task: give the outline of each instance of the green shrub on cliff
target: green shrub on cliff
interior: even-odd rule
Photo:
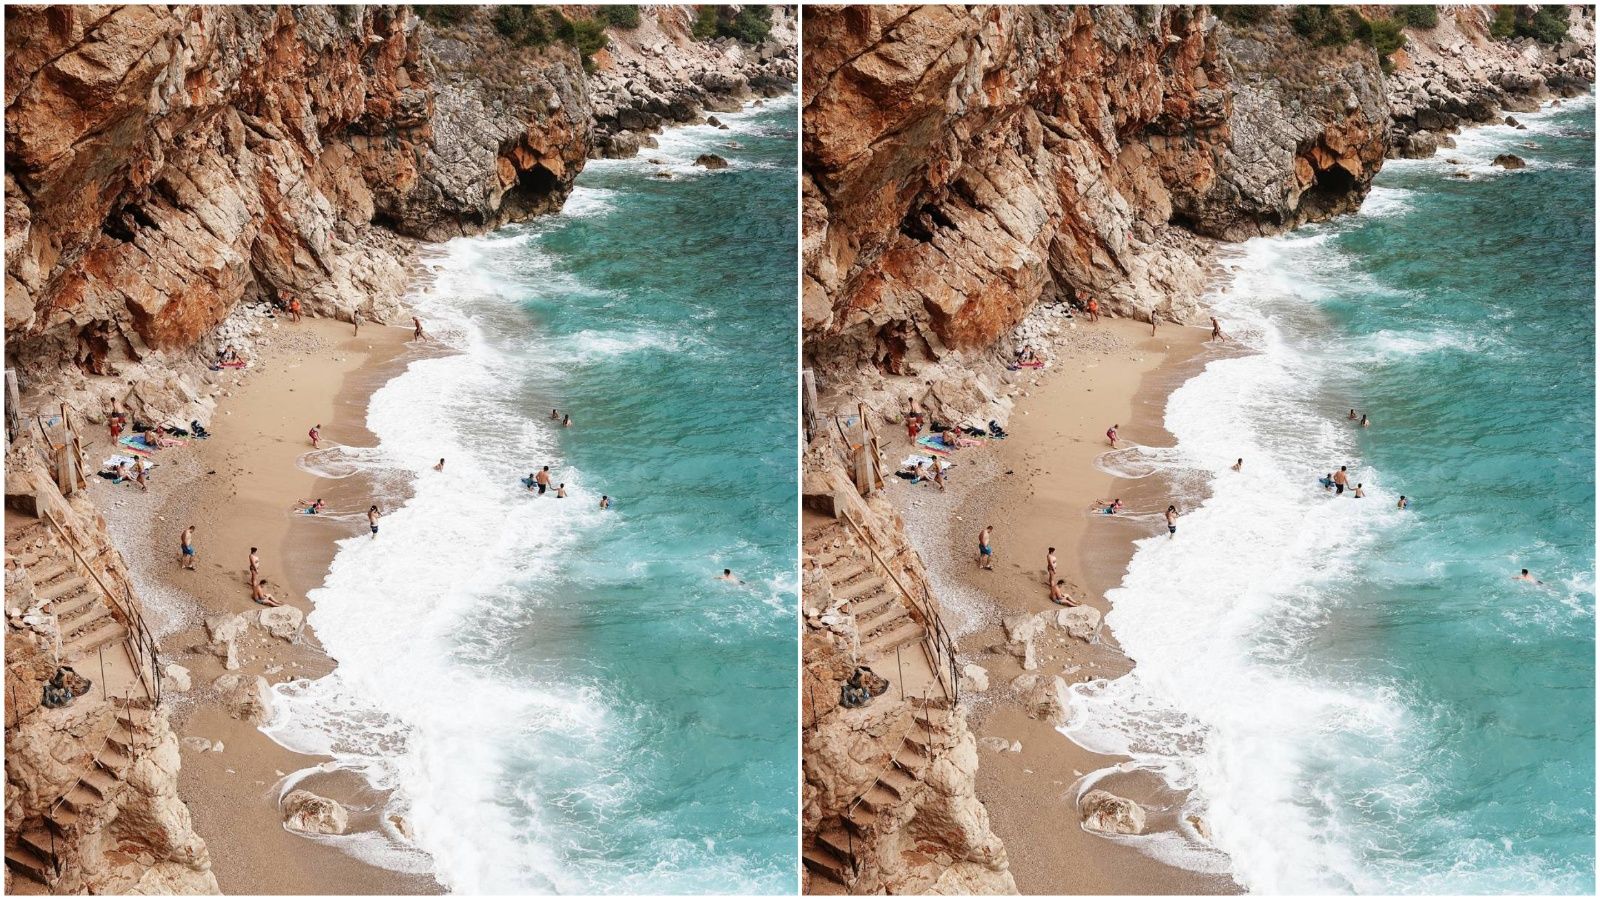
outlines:
[[[1560,43],[1565,37],[1569,27],[1568,9],[1565,5],[1536,7],[1531,13],[1524,9],[1515,17],[1514,35],[1518,37],[1528,37],[1542,43],[1551,44]]]
[[[691,29],[693,36],[702,41],[718,37],[727,37],[751,44],[759,44],[767,39],[771,26],[771,9],[763,5],[749,5],[738,7],[719,5],[705,5],[697,8],[695,20]]]
[[[525,47],[540,47],[559,41],[575,48],[579,53],[586,71],[594,71],[592,55],[607,45],[608,38],[604,31],[605,23],[597,19],[568,19],[556,7],[537,5],[504,5],[495,7],[491,21],[497,32],[512,42]]]
[[[474,7],[464,5],[419,4],[411,6],[412,11],[420,18],[437,27],[454,25],[462,21]]]
[[[1291,25],[1297,34],[1321,46],[1343,46],[1352,39],[1350,24],[1352,11],[1336,6],[1296,6],[1291,17]]]
[[[1423,29],[1432,29],[1438,25],[1438,16],[1437,7],[1433,5],[1399,5],[1393,8],[1393,18],[1405,26]]]
[[[595,13],[596,17],[614,27],[625,30],[637,29],[641,24],[640,9],[638,5],[622,5],[597,6]]]
[[[1229,5],[1216,5],[1211,7],[1212,12],[1220,19],[1230,25],[1238,28],[1257,24],[1268,18],[1272,11],[1272,7],[1264,5],[1244,4],[1231,4]]]
[[[1490,25],[1490,36],[1497,40],[1505,40],[1512,36],[1516,28],[1516,17],[1515,10],[1508,6],[1499,6],[1494,8],[1494,15]]]

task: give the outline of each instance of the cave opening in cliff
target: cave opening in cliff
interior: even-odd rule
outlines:
[[[902,220],[899,231],[905,236],[923,243],[930,243],[938,229],[955,228],[955,222],[942,212],[936,203],[928,202],[912,208]]]
[[[536,164],[530,168],[518,173],[516,185],[513,190],[522,197],[529,199],[541,199],[552,193],[559,186],[559,180],[553,172],[541,164]]]
[[[1300,207],[1303,212],[1315,215],[1322,215],[1337,211],[1348,205],[1358,189],[1357,178],[1342,166],[1335,165],[1328,168],[1315,171],[1313,183],[1302,194]]]

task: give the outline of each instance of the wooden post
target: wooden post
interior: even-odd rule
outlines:
[[[804,425],[806,443],[809,444],[816,427],[817,405],[818,401],[815,377],[812,368],[802,369],[801,378],[801,403],[802,421]]]

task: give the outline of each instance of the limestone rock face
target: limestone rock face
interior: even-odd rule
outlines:
[[[213,682],[213,688],[218,694],[219,701],[232,717],[257,725],[265,724],[272,719],[274,705],[273,696],[264,677],[238,673],[222,675]]]
[[[1143,833],[1146,822],[1145,810],[1137,802],[1111,794],[1103,790],[1096,789],[1090,791],[1082,797],[1079,804],[1083,826],[1089,830],[1107,834],[1135,835]]]
[[[1499,121],[1516,128],[1519,122],[1501,112],[1532,110],[1546,98],[1575,96],[1594,89],[1594,7],[1570,6],[1567,38],[1559,45],[1545,45],[1523,38],[1510,41],[1495,41],[1488,32],[1494,7],[1485,5],[1440,7],[1438,26],[1431,29],[1406,28],[1407,44],[1387,82],[1386,93],[1392,116],[1391,129],[1396,155],[1420,157],[1430,155],[1416,138],[1423,131],[1445,136],[1467,125]]]
[[[285,796],[281,804],[285,826],[293,830],[313,834],[343,834],[348,827],[348,813],[338,802],[304,790],[294,790]]]
[[[1113,313],[1159,312],[1180,321],[1195,311],[1203,273],[1196,235],[1233,239],[1273,232],[1355,208],[1385,155],[1387,115],[1377,61],[1371,54],[1311,48],[1280,21],[1237,35],[1200,7],[1020,7],[881,6],[866,8],[816,7],[805,16],[804,320],[811,356],[824,368],[870,364],[902,374],[955,351],[988,348],[1041,300],[1097,297]],[[1293,78],[1281,74],[1287,59],[1297,68]]]

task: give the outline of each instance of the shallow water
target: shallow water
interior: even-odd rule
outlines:
[[[368,423],[380,447],[348,463],[377,475],[399,471],[415,478],[408,501],[385,516],[379,538],[344,541],[325,587],[313,592],[312,625],[341,667],[330,678],[280,689],[288,712],[271,731],[291,747],[328,752],[396,792],[392,810],[407,819],[425,856],[392,845],[351,849],[388,866],[432,869],[451,890],[466,892],[793,892],[797,843],[795,397],[796,104],[791,96],[723,119],[732,127],[675,129],[635,160],[590,162],[562,214],[439,246],[427,263],[434,275],[413,303],[434,336],[458,352],[415,362],[373,397]],[[546,464],[569,496],[532,496],[518,480]],[[708,150],[730,159],[730,169],[708,173],[691,162]],[[573,415],[572,429],[548,418],[551,407]],[[726,566],[743,584],[713,580]]]
[[[1228,329],[1255,352],[1213,362],[1170,396],[1165,423],[1178,447],[1154,458],[1170,473],[1214,472],[1206,491],[1185,503],[1178,535],[1142,541],[1107,621],[1139,667],[1127,678],[1077,689],[1072,737],[1102,750],[1125,751],[1188,788],[1240,882],[1255,892],[1448,893],[1594,891],[1594,107],[1589,99],[1525,117],[1526,132],[1499,126],[1472,130],[1433,160],[1388,162],[1360,215],[1244,245],[1231,282],[1213,302]],[[1343,464],[1368,497],[1330,497],[1315,481]],[[1509,173],[1488,164],[1501,151],[1525,157],[1528,169]],[[1197,840],[1175,859],[1204,862],[1205,846]],[[1345,419],[1352,406],[1374,422],[1364,430]],[[1544,586],[1512,581],[1527,566]]]

